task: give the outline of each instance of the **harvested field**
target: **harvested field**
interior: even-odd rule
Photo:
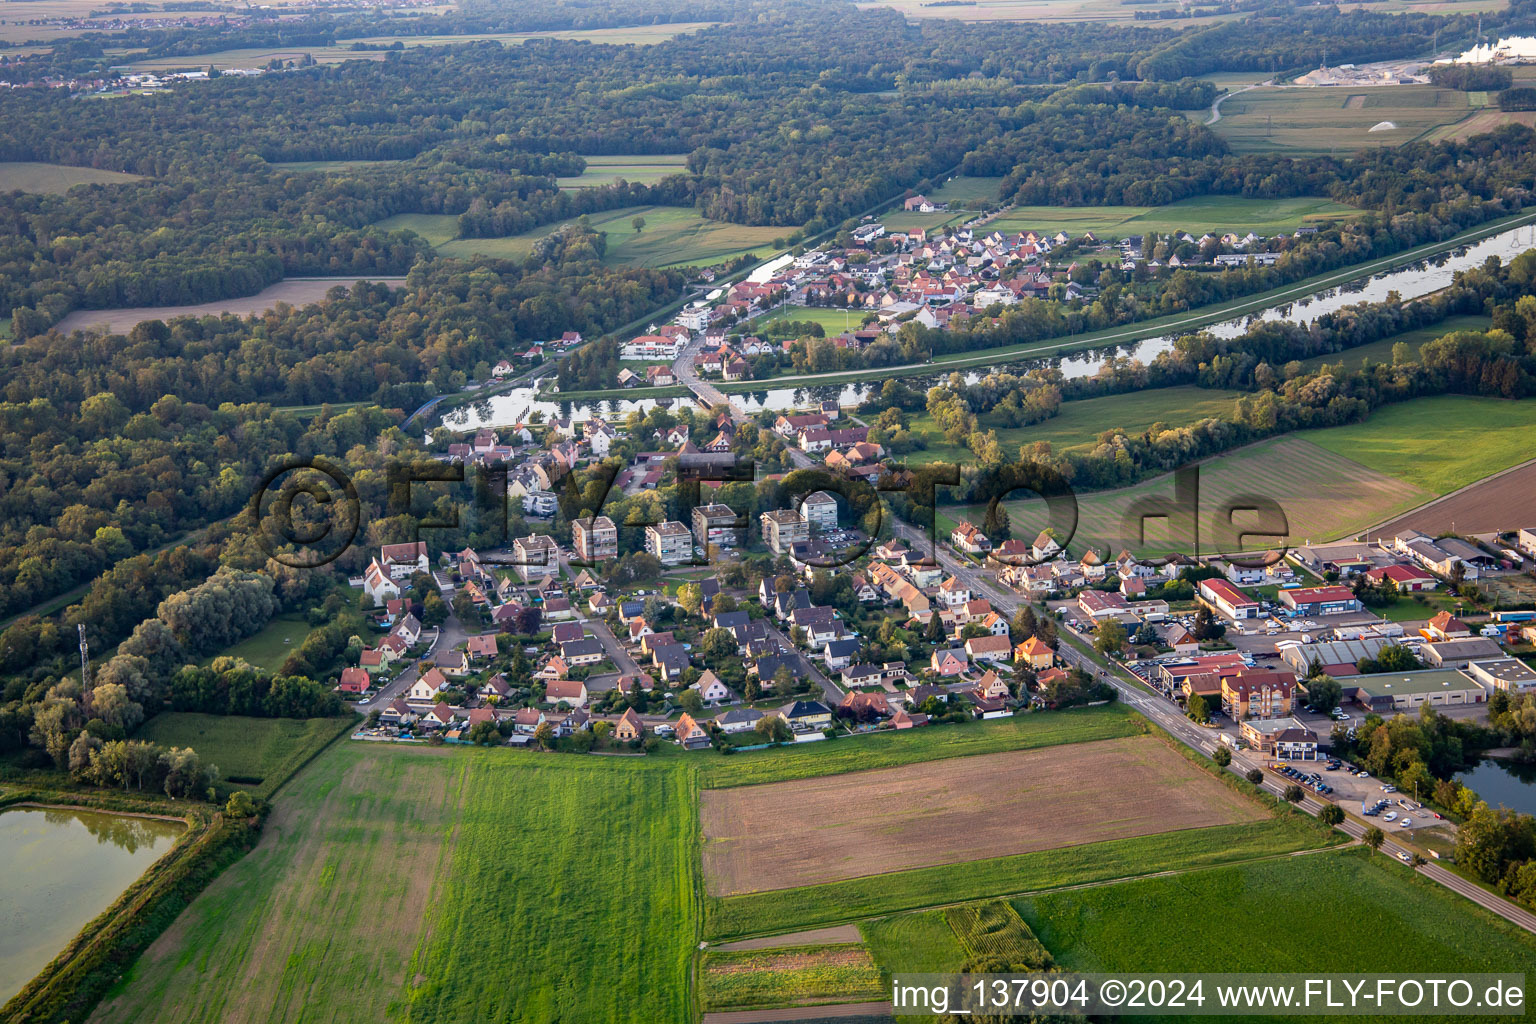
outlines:
[[[723,896],[808,885],[902,870],[1257,819],[1264,813],[1151,737],[1130,737],[1026,751],[1013,751],[822,778],[704,792],[701,813],[705,839],[703,862],[709,894]]]
[[[1433,536],[1453,530],[1462,533],[1484,533],[1505,530],[1521,524],[1511,521],[1510,510],[1536,508],[1536,463],[1530,463],[1457,491],[1442,499],[1392,521],[1374,532],[1388,535],[1408,529],[1420,530]]]
[[[373,277],[369,278],[309,278],[285,280],[251,295],[186,306],[148,307],[107,310],[79,310],[68,315],[56,325],[56,329],[64,333],[79,330],[98,330],[110,333],[124,333],[140,322],[157,319],[166,321],[181,316],[203,316],[230,313],[243,316],[263,313],[283,302],[296,306],[320,301],[333,286],[350,287],[359,280],[370,280],[392,285],[402,285],[406,279],[399,277]]]
[[[748,952],[709,952],[703,959],[699,976],[701,1004],[709,1010],[736,1009],[876,998],[883,994],[879,970],[869,952],[858,944],[773,949]]]
[[[144,180],[138,175],[93,168],[34,162],[0,162],[0,193],[16,190],[32,193],[61,194],[78,185],[89,184],[123,184]]]

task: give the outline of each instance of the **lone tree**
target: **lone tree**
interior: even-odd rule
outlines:
[[[1217,766],[1226,767],[1231,763],[1232,757],[1230,750],[1225,746],[1218,746],[1212,756],[1213,761]]]
[[[1385,839],[1385,835],[1379,827],[1372,826],[1366,832],[1363,838],[1366,845],[1373,851],[1379,851]]]
[[[1127,636],[1124,626],[1116,620],[1110,619],[1104,622],[1098,627],[1095,645],[1096,650],[1101,654],[1107,656],[1118,656],[1127,640]]]
[[[1189,696],[1187,703],[1187,716],[1195,722],[1206,722],[1210,716],[1207,700],[1201,695],[1196,693]],[[1230,753],[1227,760],[1230,761]],[[1228,762],[1218,762],[1224,764]]]
[[[1256,768],[1247,770],[1245,776],[1248,782],[1258,786],[1262,781],[1263,777],[1262,771]]]
[[[1345,816],[1343,810],[1337,804],[1329,803],[1323,809],[1318,818],[1325,824],[1331,826],[1336,826],[1342,823]]]
[[[631,224],[635,233],[640,233],[646,225],[646,219],[642,216],[637,216],[631,219]]]
[[[1291,784],[1286,787],[1283,794],[1286,801],[1292,803],[1299,803],[1303,798],[1304,794],[1302,789],[1299,785]]]

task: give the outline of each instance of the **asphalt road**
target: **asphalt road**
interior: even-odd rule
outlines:
[[[824,674],[811,656],[801,652],[809,670],[811,678],[821,687],[824,700],[829,701],[833,707],[840,703],[845,695],[844,691]],[[770,618],[765,618],[763,622],[768,635],[776,638],[785,649],[792,650],[796,649],[789,639]]]
[[[1219,743],[1215,731],[1202,728],[1177,711],[1176,706],[1135,686],[1069,642],[1063,642],[1058,653],[1064,661],[1114,685],[1119,699],[1150,719],[1181,742],[1209,757]],[[1415,870],[1518,926],[1536,934],[1536,915],[1470,882],[1436,863],[1426,863]],[[1022,602],[1018,595],[985,578],[974,566],[954,556],[941,541],[935,555],[942,566],[990,600],[995,609],[1011,618]],[[905,522],[895,521],[895,532],[917,550],[926,550],[927,538],[918,530]],[[1236,751],[1229,769],[1241,774],[1254,767],[1263,770],[1264,762]],[[1330,802],[1308,793],[1298,806],[1315,817]],[[1338,827],[1354,839],[1362,840],[1368,827],[1349,817]],[[1265,771],[1261,788],[1283,799],[1285,783]],[[1384,854],[1395,857],[1413,852],[1392,841],[1390,832],[1381,849]],[[1059,631],[1089,645],[1092,641],[1062,624]]]

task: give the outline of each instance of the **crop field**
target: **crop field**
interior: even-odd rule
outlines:
[[[716,789],[802,779],[958,757],[1131,736],[1143,732],[1143,720],[1119,704],[1037,714],[943,728],[889,731],[838,740],[833,744],[797,745],[737,754],[727,759],[708,759],[697,766],[701,787]]]
[[[282,303],[298,306],[321,301],[332,287],[349,288],[359,280],[368,280],[394,285],[404,284],[403,277],[350,278],[313,278],[284,280],[249,296],[229,298],[195,305],[95,310],[78,310],[67,315],[55,326],[62,334],[77,330],[97,330],[112,333],[126,333],[139,322],[157,319],[167,321],[180,316],[218,316],[226,313],[242,316],[264,313]]]
[[[635,183],[652,184],[672,174],[686,173],[686,154],[656,155],[616,156],[602,155],[584,156],[587,166],[582,175],[556,178],[561,188],[583,188],[609,184],[621,179]]]
[[[1136,11],[1152,11],[1176,8],[1174,3],[1155,2],[1129,7],[1116,0],[983,0],[956,6],[935,5],[927,0],[879,0],[879,2],[859,2],[860,7],[889,7],[898,10],[908,19],[939,18],[967,21],[1094,22],[1131,22]],[[1201,18],[1200,24],[1204,25],[1224,20],[1224,16]]]
[[[1220,507],[1248,495],[1272,498],[1282,507],[1289,528],[1286,539],[1254,534],[1243,541],[1243,548],[1254,550],[1347,536],[1431,499],[1433,492],[1336,453],[1355,450],[1341,443],[1332,451],[1297,435],[1268,440],[1200,463],[1198,519],[1199,551],[1212,552],[1217,540],[1212,529]],[[1145,543],[1123,522],[1133,503],[1146,497],[1173,497],[1174,483],[1171,473],[1124,489],[1077,495],[1079,518],[1071,549],[1075,552],[1092,546],[1103,552],[1134,551],[1196,553],[1196,543],[1188,522],[1151,519],[1145,523]],[[1043,501],[1006,502],[1013,536],[1031,537],[1050,523]],[[941,510],[941,525],[964,517],[980,523],[983,507]],[[1240,528],[1255,522],[1240,512],[1235,521]]]
[[[1020,446],[1042,441],[1050,443],[1055,453],[1093,446],[1102,432],[1113,429],[1126,433],[1138,433],[1159,422],[1169,427],[1185,426],[1209,417],[1230,418],[1239,392],[1189,386],[1149,390],[1062,403],[1058,416],[1023,428],[998,426],[996,414],[983,413],[978,417],[982,431],[994,429],[1003,448],[1012,457]],[[914,465],[940,461],[966,463],[974,458],[967,447],[951,444],[925,411],[911,418],[911,432],[923,438],[928,447],[902,456],[901,461]]]
[[[1031,230],[1053,233],[1060,230],[1076,237],[1089,230],[1101,238],[1117,238],[1137,234],[1186,231],[1197,236],[1205,232],[1248,231],[1266,235],[1320,221],[1355,215],[1360,211],[1325,198],[1299,197],[1276,199],[1254,199],[1226,196],[1200,196],[1157,207],[1114,206],[1096,207],[1057,207],[1023,206],[1014,208],[986,224],[984,229],[1011,232]]]
[[[1319,952],[1326,950],[1327,970],[1344,972],[1507,971],[1536,960],[1536,938],[1387,858],[1355,848],[1066,892],[1042,894],[1014,900],[1022,916],[1065,970],[1153,972],[1186,969],[1192,964],[1219,964],[1222,971],[1286,972],[1317,971]],[[1220,927],[1169,927],[1210,920],[1213,908],[1220,908]],[[1294,892],[1299,898],[1276,898]]]
[[[667,1021],[688,1018],[687,975],[696,926],[692,777],[676,764],[525,756],[506,751],[404,749],[345,742],[331,748],[284,791],[256,849],[225,871],[145,953],[97,1010],[94,1019],[111,1023],[161,1021],[179,1024],[329,1020],[460,1021],[469,1005],[486,1020]]]
[[[1222,103],[1222,119],[1211,129],[1228,140],[1235,152],[1350,153],[1362,148],[1401,145],[1434,129],[1457,124],[1474,116],[1464,92],[1423,85],[1362,87],[1295,87],[1255,88]],[[1370,128],[1389,121],[1396,128],[1372,132]]]
[[[1024,922],[1012,905],[1002,900],[985,903],[972,903],[945,909],[944,916],[967,953],[969,959],[998,958],[1015,964],[1042,967],[1050,962],[1050,955]]]
[[[1297,436],[1373,469],[1436,494],[1444,494],[1536,456],[1536,400],[1513,401],[1469,396],[1432,396],[1380,408],[1362,423],[1302,433]]]
[[[1536,111],[1503,111],[1492,108],[1481,110],[1454,124],[1433,129],[1425,135],[1425,140],[1436,142],[1452,140],[1465,140],[1477,135],[1489,132],[1505,124],[1517,123],[1536,128]]]
[[[885,994],[878,969],[868,950],[856,943],[705,954],[698,973],[702,1007],[707,1011],[878,999]]]
[[[772,244],[788,233],[786,228],[739,225],[706,220],[689,208],[648,206],[623,208],[589,216],[590,225],[607,233],[606,263],[656,267],[715,264],[755,250],[762,255],[781,247]],[[564,221],[518,235],[492,239],[460,239],[438,244],[438,251],[448,256],[462,257],[474,255],[519,259],[529,253],[535,240],[563,227]],[[642,232],[635,232],[631,222],[638,215],[647,221]]]
[[[264,799],[340,733],[351,728],[359,719],[351,714],[333,718],[303,719],[257,718],[184,712],[163,712],[146,722],[134,736],[167,746],[190,747],[217,766],[223,781],[247,790]]]
[[[946,865],[901,871],[791,889],[782,889],[722,899],[706,898],[706,935],[721,940],[837,924],[954,902],[985,899],[1185,868],[1203,867],[1326,846],[1343,840],[1341,835],[1329,833],[1299,812],[1282,812],[1277,816],[1244,823],[1175,831],[970,862],[961,869]]]
[[[123,184],[144,180],[138,175],[108,170],[35,162],[0,162],[0,194],[16,190],[30,193],[61,194],[78,185],[91,184]]]
[[[1449,317],[1439,324],[1406,332],[1327,356],[1322,356],[1303,361],[1302,366],[1309,372],[1324,364],[1335,365],[1342,363],[1349,369],[1358,368],[1368,360],[1374,363],[1392,363],[1392,349],[1399,342],[1408,344],[1415,360],[1424,344],[1450,333],[1461,331],[1487,331],[1492,325],[1491,317],[1476,315]]]
[[[989,858],[1176,830],[1231,824],[1262,817],[1262,809],[1199,772],[1160,741],[1149,737],[1131,737],[955,759],[823,778],[704,792],[700,810],[704,835],[703,870],[710,895],[725,896],[810,885],[892,871]]]
[[[376,167],[402,164],[404,160],[382,159],[357,159],[355,160],[323,160],[275,162],[270,165],[275,169],[302,172],[339,173]]]

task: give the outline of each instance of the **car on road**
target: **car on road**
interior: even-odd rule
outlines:
[[[1411,863],[1411,857],[1405,852],[1400,851],[1397,855],[1400,860],[1405,863]]]

